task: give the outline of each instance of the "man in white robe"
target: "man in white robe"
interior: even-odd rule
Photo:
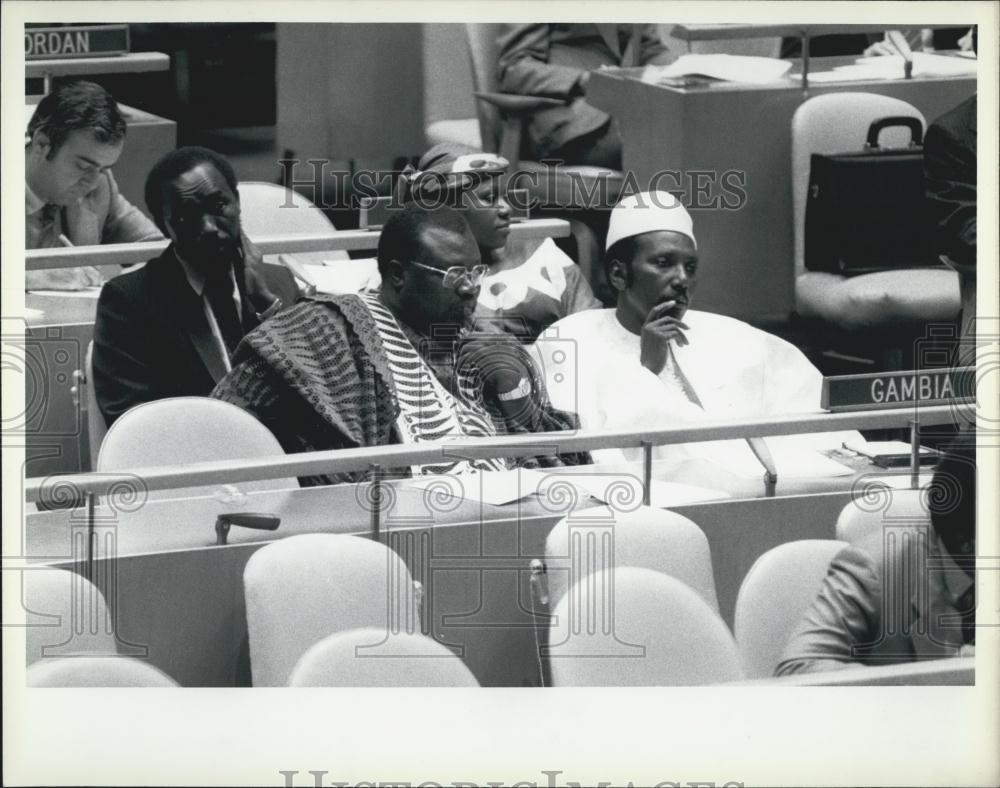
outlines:
[[[625,198],[611,213],[605,259],[609,281],[619,294],[616,308],[579,312],[555,322],[532,348],[534,359],[543,371],[553,406],[578,413],[583,429],[647,429],[679,427],[709,420],[752,418],[819,411],[822,375],[797,348],[783,340],[730,317],[687,309],[697,285],[699,263],[691,216],[672,194],[654,191]],[[699,456],[740,475],[763,472],[745,440],[656,447],[654,458],[682,462]],[[779,475],[798,475],[804,456],[816,460],[814,450],[840,448],[845,440],[860,439],[856,432],[767,438]],[[621,452],[596,452],[595,461],[623,460]],[[625,451],[625,459],[638,459],[635,451]]]

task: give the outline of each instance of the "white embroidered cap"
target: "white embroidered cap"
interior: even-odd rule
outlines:
[[[686,208],[673,194],[665,191],[653,191],[633,194],[622,199],[613,209],[610,215],[605,250],[609,249],[617,242],[623,239],[655,231],[670,231],[680,233],[690,238],[697,249],[697,242],[693,233],[693,221]]]

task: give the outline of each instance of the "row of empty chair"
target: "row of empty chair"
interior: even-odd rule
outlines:
[[[733,634],[719,616],[710,550],[703,532],[691,520],[670,511],[643,508],[602,523],[589,509],[558,521],[546,541],[546,571],[536,580],[533,595],[543,669],[554,685],[665,685],[710,684],[771,676],[791,631],[813,599],[832,558],[846,543],[838,540],[807,540],[785,543],[761,555],[743,580],[737,600]],[[468,685],[474,681],[464,664],[445,646],[424,634],[421,616],[421,588],[398,553],[378,542],[357,536],[310,534],[279,539],[255,551],[243,571],[252,682],[256,686],[320,685]],[[27,613],[28,665],[101,654],[107,664],[119,651],[107,605],[98,588],[72,572],[42,567],[26,572],[24,606]],[[840,517],[843,530],[863,537],[883,521],[850,505]],[[70,681],[65,675],[32,669],[31,683]],[[919,499],[907,495],[914,527],[920,527]],[[97,673],[88,681],[127,681]]]

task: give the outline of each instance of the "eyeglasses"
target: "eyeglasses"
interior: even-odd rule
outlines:
[[[410,260],[413,265],[443,276],[443,286],[447,288],[456,288],[460,286],[471,287],[477,287],[488,272],[488,266],[480,264],[468,269],[462,266],[454,266],[444,270],[426,265],[414,260]]]

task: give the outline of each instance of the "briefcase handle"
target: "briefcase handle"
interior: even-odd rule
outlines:
[[[878,139],[880,134],[884,129],[899,126],[909,128],[911,133],[910,147],[916,147],[922,145],[923,127],[920,119],[909,116],[888,116],[875,121],[869,127],[865,149],[879,149]]]

